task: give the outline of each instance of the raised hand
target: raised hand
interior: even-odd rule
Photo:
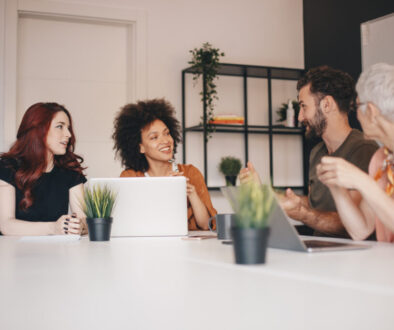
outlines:
[[[261,184],[261,180],[259,176],[259,175],[255,169],[253,164],[249,161],[247,164],[247,167],[242,169],[240,172],[239,177],[241,183],[246,183],[251,181],[255,181],[256,183]]]
[[[282,207],[286,212],[288,216],[295,219],[299,219],[300,217],[301,210],[302,204],[302,198],[294,193],[289,187],[284,195],[277,195],[280,203]]]
[[[319,180],[325,184],[330,187],[340,187],[350,189],[357,189],[361,183],[368,175],[362,171],[354,165],[341,158],[335,157],[326,157],[328,156],[322,158],[320,163],[317,167],[317,173]]]

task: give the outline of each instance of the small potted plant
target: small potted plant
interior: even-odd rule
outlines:
[[[241,184],[237,191],[236,200],[236,205],[233,205],[236,214],[235,219],[235,225],[232,229],[232,233],[236,264],[260,264],[265,263],[266,250],[269,236],[269,227],[268,220],[273,209],[275,196],[270,185],[266,184],[261,185],[253,181]]]
[[[235,157],[228,156],[226,157],[222,157],[220,162],[219,165],[219,170],[225,177],[227,187],[228,186],[235,186],[237,177],[242,167],[242,165],[241,160]]]
[[[116,201],[116,194],[108,186],[101,187],[99,184],[94,186],[85,188],[84,201],[84,211],[87,217],[86,221],[88,225],[89,237],[91,241],[109,241],[111,231],[112,219],[111,215]]]

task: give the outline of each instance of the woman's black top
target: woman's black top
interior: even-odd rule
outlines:
[[[83,175],[71,170],[60,168],[55,166],[51,172],[45,173],[38,179],[32,189],[33,205],[23,212],[18,206],[23,197],[22,191],[16,187],[15,180],[16,167],[15,164],[11,165],[0,159],[0,179],[14,186],[16,195],[15,202],[15,218],[20,220],[49,222],[53,221],[57,221],[60,216],[68,214],[69,204],[69,189],[81,183],[85,183],[86,179]]]

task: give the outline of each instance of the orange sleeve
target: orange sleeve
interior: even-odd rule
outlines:
[[[120,177],[143,177],[144,175],[143,173],[139,171],[135,171],[131,169],[128,169],[121,172]]]

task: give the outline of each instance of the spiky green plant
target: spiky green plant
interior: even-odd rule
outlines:
[[[116,200],[117,194],[111,190],[108,186],[100,186],[98,184],[92,187],[85,187],[84,204],[83,208],[87,218],[110,218]]]
[[[236,226],[243,228],[264,228],[268,226],[268,219],[273,209],[275,196],[273,191],[270,185],[266,184],[261,185],[252,181],[253,182],[243,183],[238,190],[236,212]]]

